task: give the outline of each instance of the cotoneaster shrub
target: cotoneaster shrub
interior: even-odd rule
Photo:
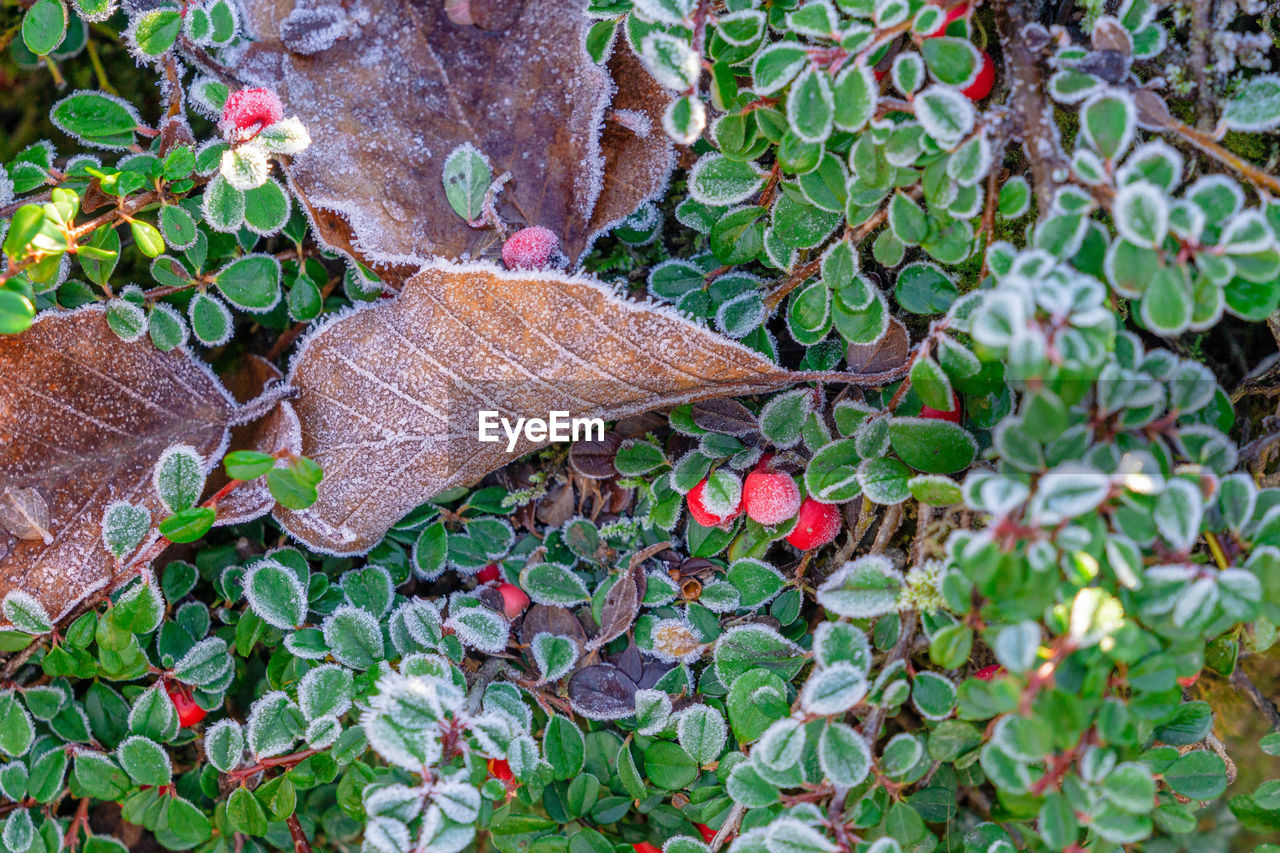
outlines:
[[[792,368],[872,373],[908,362],[907,378],[878,390],[808,385],[748,400],[712,400],[618,423],[605,441],[543,451],[477,485],[436,495],[357,560],[309,553],[292,545],[269,518],[215,529],[223,489],[206,498],[206,476],[219,465],[235,489],[261,478],[282,506],[304,509],[325,485],[314,461],[243,452],[209,460],[181,446],[157,454],[154,483],[165,517],[120,500],[102,518],[103,544],[128,571],[110,595],[61,625],[21,590],[3,599],[5,678],[0,694],[0,847],[18,853],[162,849],[593,853],[806,853],[922,851],[1227,850],[1280,830],[1280,780],[1232,787],[1237,765],[1280,753],[1280,732],[1228,754],[1197,680],[1238,685],[1273,726],[1275,685],[1253,686],[1241,661],[1272,649],[1280,619],[1280,497],[1270,459],[1274,429],[1244,395],[1271,388],[1265,371],[1227,395],[1275,346],[1264,326],[1280,305],[1280,184],[1271,172],[1280,92],[1260,30],[1275,20],[1260,4],[1087,3],[1070,13],[1019,2],[595,0],[586,50],[600,63],[626,44],[672,96],[661,130],[683,146],[686,166],[662,202],[644,204],[586,257],[585,269],[682,312]],[[100,90],[66,91],[48,114],[58,138],[26,145],[0,173],[0,332],[21,336],[39,314],[99,303],[120,338],[196,349],[216,365],[246,352],[281,360],[301,325],[385,295],[375,272],[318,244],[279,170],[312,139],[274,93],[219,79],[219,53],[245,44],[230,0],[176,4],[42,1],[4,8],[11,63],[26,76],[99,63],[93,42],[118,38],[161,85],[161,97],[136,104]],[[515,270],[563,264],[557,236],[536,225],[510,235],[491,199],[502,190],[482,151],[439,152],[440,192],[463,220],[497,232],[491,255]],[[39,537],[48,523],[36,498],[12,489],[0,521],[12,536]]]

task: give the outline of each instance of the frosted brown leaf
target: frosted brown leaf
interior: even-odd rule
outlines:
[[[509,174],[498,198],[498,210],[511,226],[541,225],[555,232],[568,256],[575,261],[596,233],[629,215],[642,202],[663,192],[674,163],[673,150],[659,123],[668,98],[624,45],[619,45],[605,67],[592,63],[584,48],[589,25],[582,0],[509,0],[448,4],[440,0],[371,0],[316,9],[298,0],[244,0],[246,26],[255,41],[233,63],[235,72],[246,84],[272,87],[309,129],[313,145],[294,157],[287,169],[291,184],[311,214],[320,238],[399,279],[430,258],[476,258],[502,243],[495,230],[470,228],[449,206],[441,183],[445,159],[458,144],[471,143],[489,159],[495,180]]]
[[[7,487],[0,496],[0,530],[6,531],[19,539],[40,540],[46,545],[51,543],[52,535],[49,531],[49,512],[47,503],[36,489]]]
[[[514,423],[518,417],[546,419],[552,410],[607,420],[703,398],[738,395],[780,388],[803,377],[783,370],[760,355],[666,309],[626,300],[594,279],[551,273],[508,273],[492,265],[436,263],[409,280],[398,298],[326,323],[305,340],[291,366],[289,381],[299,392],[294,404],[301,423],[304,455],[318,462],[326,472],[316,505],[302,512],[276,511],[288,531],[313,549],[346,555],[367,550],[406,512],[443,489],[473,480],[546,442],[531,442],[522,436],[511,454],[504,440],[485,444],[478,440],[479,411],[490,410]]]
[[[115,567],[102,542],[100,524],[104,506],[117,499],[145,505],[156,520],[164,514],[150,481],[153,467],[162,450],[173,444],[187,444],[211,461],[220,457],[234,403],[211,372],[183,349],[161,352],[146,339],[127,344],[110,332],[102,309],[88,308],[69,313],[45,313],[22,335],[0,336],[0,493],[35,493],[47,511],[48,543],[43,536],[25,536],[6,521],[0,532],[0,597],[17,588],[35,596],[54,619],[62,617],[79,602],[111,581]]]
[[[299,455],[301,442],[297,416],[288,399],[282,399],[261,417],[231,428],[228,451],[249,449],[270,454],[285,449]],[[263,477],[239,486],[218,502],[216,526],[236,524],[257,518],[269,512],[275,503]],[[249,404],[271,386],[284,380],[283,374],[270,362],[256,355],[248,354],[237,370],[223,377],[227,390],[240,405]],[[218,465],[210,475],[205,490],[206,494],[215,492],[228,482],[223,468]]]

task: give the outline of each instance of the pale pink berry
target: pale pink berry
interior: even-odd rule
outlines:
[[[502,248],[502,260],[509,269],[542,269],[547,267],[559,246],[558,237],[550,230],[541,226],[532,226],[516,231],[507,239]]]
[[[283,107],[279,98],[272,90],[264,88],[245,88],[230,94],[225,103],[220,127],[226,135],[244,139],[251,138],[265,128],[283,119]]]
[[[757,468],[749,474],[744,481],[741,505],[749,518],[763,525],[770,526],[779,524],[795,516],[800,508],[801,500],[799,489],[793,478],[784,472]]]

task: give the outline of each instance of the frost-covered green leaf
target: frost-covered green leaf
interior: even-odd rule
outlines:
[[[382,658],[384,647],[381,629],[376,619],[363,609],[348,604],[338,608],[325,619],[322,628],[325,642],[338,662],[353,669],[364,670],[373,666]]]
[[[578,649],[571,637],[555,635],[548,632],[542,632],[535,635],[531,644],[534,657],[544,681],[557,681],[572,671],[578,658]]]
[[[715,709],[704,705],[694,705],[680,713],[676,726],[678,741],[681,747],[698,765],[706,765],[715,761],[723,750],[727,740],[727,728],[723,715]]]
[[[817,590],[818,601],[829,612],[853,618],[863,618],[877,616],[896,609],[898,592],[902,584],[902,576],[884,557],[868,555],[849,562],[832,574]]]
[[[0,607],[6,620],[16,629],[25,633],[35,635],[45,634],[53,630],[53,623],[41,602],[31,594],[19,589],[14,589],[6,594]]]
[[[445,159],[442,178],[447,199],[450,205],[458,215],[469,222],[481,220],[484,204],[492,179],[492,171],[488,160],[480,150],[468,143],[454,148]]]
[[[272,560],[261,560],[253,565],[245,574],[242,582],[245,597],[256,614],[268,624],[280,628],[298,628],[305,620],[307,608],[307,595],[295,572]]]
[[[1252,77],[1226,104],[1222,117],[1227,126],[1238,131],[1264,131],[1273,129],[1280,124],[1280,76],[1273,74],[1263,74]]]
[[[450,616],[445,623],[445,627],[450,628],[464,645],[492,654],[501,652],[506,648],[509,631],[509,623],[502,615],[487,608],[477,606],[462,609]]]
[[[107,550],[114,556],[121,558],[130,554],[140,545],[151,529],[151,518],[146,509],[118,500],[107,506],[104,512],[102,522],[102,537]]]

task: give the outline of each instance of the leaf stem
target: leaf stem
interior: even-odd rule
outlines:
[[[297,817],[296,813],[290,815],[286,822],[289,828],[294,845],[295,853],[312,853],[312,847]]]

